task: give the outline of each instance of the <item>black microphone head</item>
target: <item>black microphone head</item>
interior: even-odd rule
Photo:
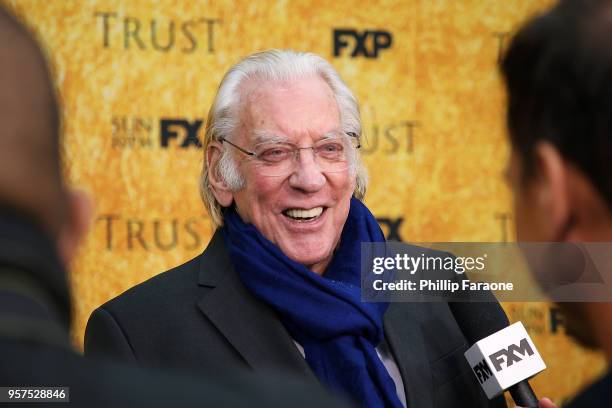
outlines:
[[[509,325],[509,321],[503,309],[497,301],[489,302],[448,302],[450,310],[468,342],[471,345],[484,338],[494,333],[503,329]]]

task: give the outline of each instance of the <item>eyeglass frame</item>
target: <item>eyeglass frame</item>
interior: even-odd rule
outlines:
[[[249,156],[250,157],[254,157],[260,160],[265,162],[265,160],[259,158],[257,153],[247,150],[242,147],[237,145],[223,137],[221,137],[217,140],[222,143],[225,142],[237,149],[241,152]],[[359,135],[354,132],[341,132],[346,135],[357,140],[357,145],[352,147],[356,148],[354,149],[358,149],[362,146],[359,139]],[[302,147],[302,148],[295,146],[295,151],[298,152],[301,150],[313,149],[314,145],[307,147]],[[294,161],[297,156],[298,155],[294,155]]]

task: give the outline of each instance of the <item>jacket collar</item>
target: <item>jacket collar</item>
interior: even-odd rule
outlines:
[[[201,258],[199,268],[199,285],[209,289],[197,304],[200,309],[225,337],[228,341],[254,370],[296,371],[315,380],[314,375],[273,309],[253,296],[243,285],[233,267],[221,233],[217,229]]]

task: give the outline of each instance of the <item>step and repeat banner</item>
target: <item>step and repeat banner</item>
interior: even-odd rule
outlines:
[[[504,93],[497,65],[512,32],[523,20],[550,5],[550,0],[391,0],[374,2],[357,0],[259,1],[119,1],[10,0],[2,2],[26,23],[43,43],[50,60],[62,107],[66,174],[70,182],[94,196],[95,212],[90,234],[71,270],[74,305],[73,342],[81,349],[86,321],[94,308],[132,286],[200,254],[214,232],[198,196],[198,181],[203,155],[200,145],[209,106],[225,70],[244,56],[270,47],[310,51],[329,59],[358,97],[363,115],[365,141],[362,153],[371,178],[365,202],[376,216],[389,239],[408,242],[466,241],[501,242],[514,240],[510,195],[502,176],[509,152],[504,125]],[[562,402],[601,372],[605,364],[601,355],[579,348],[565,335],[563,315],[553,306],[545,303],[505,303],[511,321],[523,321],[549,367],[532,382],[538,394]]]

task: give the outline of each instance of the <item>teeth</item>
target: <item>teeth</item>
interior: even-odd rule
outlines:
[[[302,209],[291,209],[284,211],[289,217],[298,219],[313,218],[319,216],[323,211],[323,207],[316,207],[308,210]]]

